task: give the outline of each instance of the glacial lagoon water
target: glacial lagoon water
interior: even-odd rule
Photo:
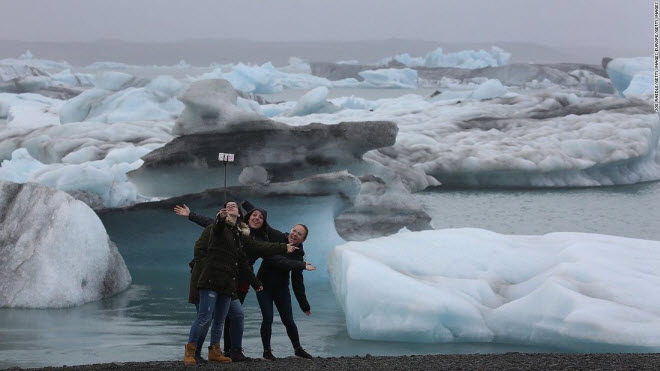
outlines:
[[[117,244],[132,274],[133,283],[128,290],[111,298],[74,308],[42,310],[0,309],[0,368],[54,366],[91,363],[181,359],[195,307],[187,303],[188,267],[192,246],[201,228],[173,214],[170,209],[148,210],[139,209],[131,212],[105,214],[101,217],[111,237]],[[509,234],[542,234],[559,231],[574,231],[607,234],[660,241],[659,219],[660,181],[627,186],[574,189],[500,189],[460,190],[439,188],[415,194],[431,215],[433,228],[477,227]],[[592,345],[579,349],[543,348],[512,344],[424,344],[351,340],[347,335],[343,314],[335,299],[324,272],[306,273],[307,294],[312,307],[312,315],[308,318],[300,311],[294,299],[294,313],[303,345],[311,354],[320,356],[449,353],[576,351],[630,351],[630,349],[600,348]],[[337,201],[330,198],[273,201],[266,203],[272,223],[281,230],[298,218],[307,221],[312,231],[328,229],[327,219]],[[261,352],[259,333],[260,314],[254,293],[250,293],[244,307],[246,316],[244,346],[247,356],[259,357]],[[310,252],[314,248],[324,251],[342,241],[333,230],[308,241],[308,251],[324,269],[321,256]],[[292,350],[282,325],[276,317],[273,329],[273,352],[279,356],[291,356]],[[213,208],[192,202],[188,206],[202,213],[212,214]],[[294,204],[296,213],[291,213]]]

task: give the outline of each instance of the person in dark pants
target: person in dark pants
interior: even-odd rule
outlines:
[[[300,247],[297,251],[281,259],[277,257],[265,257],[257,275],[263,286],[263,290],[256,293],[263,318],[260,331],[264,350],[263,357],[268,360],[276,360],[271,349],[271,338],[273,318],[274,314],[273,309],[274,304],[286,329],[287,334],[292,344],[296,356],[312,359],[312,356],[303,349],[300,343],[298,330],[293,318],[293,314],[289,284],[289,276],[290,274],[294,293],[302,311],[307,315],[311,315],[311,308],[306,298],[302,270],[312,271],[316,269],[311,263],[304,261],[304,252],[302,244],[308,235],[308,228],[302,224],[296,224],[285,237],[288,244]]]

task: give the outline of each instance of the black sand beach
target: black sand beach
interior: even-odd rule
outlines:
[[[300,369],[311,370],[660,370],[660,353],[588,354],[542,353],[505,353],[501,354],[440,355],[421,355],[390,357],[380,356],[376,357],[368,355],[364,357],[317,358],[310,360],[291,357],[279,359],[273,362],[259,359],[238,363],[211,363],[187,366],[180,361],[112,363],[74,366],[41,368],[37,370],[157,370],[165,369],[176,370],[216,370],[220,369],[233,370],[296,370]]]

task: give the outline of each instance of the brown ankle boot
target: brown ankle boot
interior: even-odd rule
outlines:
[[[231,362],[231,358],[227,357],[223,354],[222,350],[219,344],[213,344],[213,345],[209,347],[208,361],[211,362]]]
[[[195,358],[196,348],[196,344],[194,343],[187,343],[185,347],[184,360],[184,364],[188,365],[191,364],[195,364],[196,362]]]

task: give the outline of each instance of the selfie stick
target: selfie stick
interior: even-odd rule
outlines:
[[[222,162],[224,166],[224,202],[226,205],[227,201],[227,164],[230,162],[234,162],[234,154],[226,153],[219,153],[219,155],[218,160]]]

